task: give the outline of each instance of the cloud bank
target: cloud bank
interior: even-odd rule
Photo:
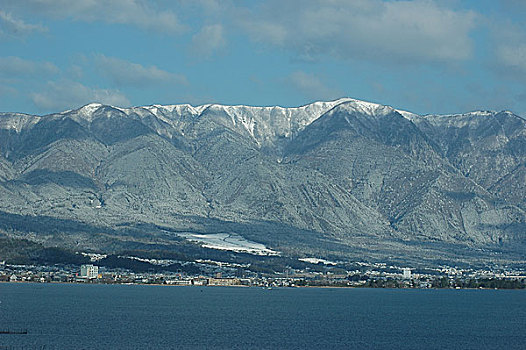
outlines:
[[[94,62],[97,67],[99,72],[104,76],[109,79],[115,84],[119,86],[139,86],[168,83],[177,84],[187,84],[187,80],[184,76],[176,74],[160,69],[155,66],[146,67],[140,64],[131,62],[114,57],[110,57],[100,54],[95,56]]]
[[[401,1],[359,0],[352,1],[340,0],[307,0],[300,3],[293,2],[269,1],[256,10],[246,10],[240,24],[254,41],[295,51],[298,56],[308,60],[314,60],[324,56],[333,56],[344,59],[369,59],[386,62],[453,62],[466,60],[473,55],[473,43],[469,33],[476,27],[476,13],[469,11],[454,11],[431,1]]]
[[[173,34],[178,34],[184,31],[185,27],[180,21],[175,13],[169,9],[159,9],[155,2],[136,0],[113,0],[109,1],[103,0],[26,0],[22,1],[18,0],[1,0],[0,5],[13,11],[29,13],[50,18],[68,18],[79,21],[88,22],[95,22],[99,21],[109,23],[134,25],[145,29]]]
[[[41,25],[31,24],[27,23],[20,19],[15,17],[10,13],[0,10],[0,37],[24,37],[30,34],[37,32],[45,32],[49,29]]]

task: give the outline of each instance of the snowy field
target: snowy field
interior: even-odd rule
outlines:
[[[279,255],[279,253],[268,248],[262,244],[247,240],[240,235],[228,233],[205,234],[185,233],[178,233],[177,235],[191,241],[201,243],[203,247],[215,249],[232,251],[252,254],[257,255]]]
[[[301,258],[297,260],[314,264],[322,263],[326,265],[337,265],[337,263],[332,261],[324,260],[326,259],[314,258]]]

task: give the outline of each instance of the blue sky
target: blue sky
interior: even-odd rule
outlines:
[[[297,106],[317,100],[329,100],[345,96],[376,102],[419,113],[452,113],[482,109],[509,110],[526,117],[526,0],[508,0],[457,1],[308,0],[294,1],[136,0],[0,0],[0,111],[42,114],[75,108],[93,101],[120,106],[187,103],[196,104],[210,103]]]

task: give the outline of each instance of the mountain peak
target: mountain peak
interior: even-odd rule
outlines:
[[[104,104],[94,102],[85,105],[78,109],[81,110],[92,111],[101,107]]]
[[[104,105],[100,103],[89,103],[73,111],[67,111],[63,112],[63,114],[71,112],[77,112],[75,113],[82,116],[86,119],[91,119],[93,113],[98,109]]]

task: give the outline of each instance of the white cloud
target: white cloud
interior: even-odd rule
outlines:
[[[46,32],[47,28],[43,26],[39,25],[31,24],[27,23],[20,19],[16,18],[10,13],[5,12],[0,10],[0,37],[18,37],[25,36],[34,32]]]
[[[138,0],[113,0],[109,1],[103,0],[26,0],[22,1],[18,0],[0,0],[0,4],[14,11],[23,11],[39,15],[54,18],[69,18],[80,21],[87,22],[95,22],[99,21],[109,23],[124,24],[128,24],[151,30],[169,33],[180,33],[185,29],[174,12],[168,9],[160,10],[159,6],[155,6],[155,2]]]
[[[35,77],[39,77],[47,75],[59,73],[59,68],[52,63],[48,62],[42,62],[27,60],[19,57],[9,56],[7,57],[0,57],[0,76],[11,78],[25,77],[29,76],[34,78]]]
[[[205,26],[197,33],[192,37],[192,51],[197,55],[203,57],[208,57],[218,50],[222,48],[226,45],[226,40],[224,36],[224,30],[223,26],[219,24]]]
[[[130,106],[130,101],[120,91],[116,90],[101,89],[88,87],[80,83],[68,80],[56,81],[48,82],[43,91],[31,94],[31,98],[36,107],[42,111],[49,112],[47,111],[55,112],[59,110],[71,109],[93,102],[117,106]]]
[[[245,11],[240,23],[254,41],[294,50],[298,56],[312,57],[329,55],[347,59],[371,59],[386,62],[455,62],[469,59],[472,55],[472,41],[469,33],[475,28],[477,15],[470,11],[456,11],[442,6],[437,2],[429,0],[416,1],[344,0],[306,0],[299,3],[277,1],[267,2],[255,11]]]
[[[287,78],[287,82],[291,85],[302,94],[306,97],[313,100],[326,100],[335,99],[341,97],[341,92],[337,88],[328,86],[324,83],[315,75],[306,73],[302,71],[298,71],[293,73]]]
[[[95,63],[105,77],[109,78],[114,84],[121,86],[139,86],[143,85],[167,83],[178,84],[187,84],[187,79],[183,76],[162,70],[155,66],[146,67],[138,63],[134,63],[114,57],[110,57],[100,54],[95,56]]]

